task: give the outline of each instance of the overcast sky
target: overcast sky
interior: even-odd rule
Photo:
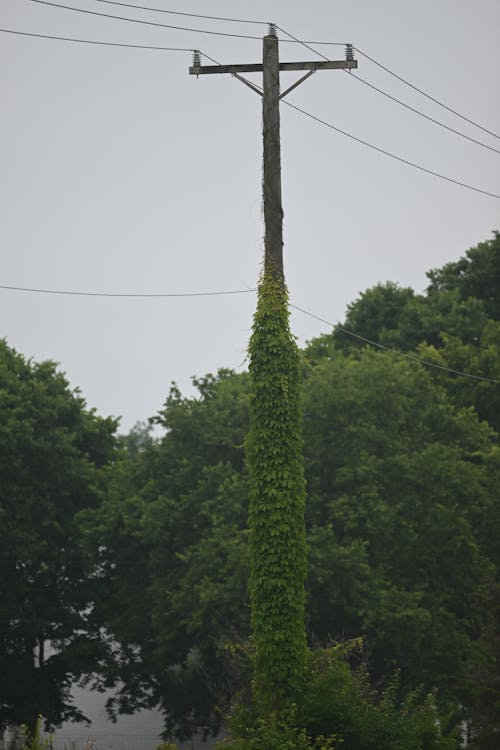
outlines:
[[[170,293],[245,290],[255,286],[262,258],[261,171],[261,101],[257,95],[228,75],[189,77],[190,53],[97,46],[0,33],[0,79],[1,247],[0,284],[42,289],[126,293]],[[284,208],[285,270],[292,302],[334,323],[342,319],[347,306],[364,288],[391,279],[422,292],[426,285],[425,271],[456,259],[500,226],[500,200],[431,176],[374,151],[282,105],[282,167]],[[255,294],[161,299],[116,299],[38,294],[0,289],[0,335],[27,357],[55,359],[99,414],[122,416],[122,431],[158,412],[174,379],[185,393],[191,393],[190,377],[225,367],[244,369]],[[197,0],[134,0],[137,4],[178,11],[273,21],[298,38],[313,41],[347,41],[429,94],[499,135],[500,3],[496,0],[353,0],[349,2],[278,0]],[[355,136],[445,176],[500,195],[500,154],[458,136],[399,106],[343,71],[321,71],[288,96],[290,102]],[[265,26],[214,21],[129,9],[91,0],[54,0],[83,9],[156,22],[260,37],[241,39],[150,26],[69,11],[25,0],[0,0],[0,28],[119,43],[197,48],[223,63],[259,62]],[[500,150],[500,140],[452,115],[357,54],[360,77],[474,139]],[[301,343],[328,330],[326,326],[295,311],[291,324]],[[280,43],[281,60],[318,59],[300,45]],[[317,47],[332,59],[344,58],[344,47]],[[294,80],[293,74],[282,74],[282,89]]]

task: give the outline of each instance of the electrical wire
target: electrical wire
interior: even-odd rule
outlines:
[[[120,293],[77,291],[32,288],[4,285],[0,285],[0,289],[16,291],[57,295],[115,298],[177,298],[231,295],[257,292],[255,288],[240,290],[235,290],[208,292],[176,293]],[[294,304],[290,304],[290,307],[343,333],[373,346],[410,360],[454,374],[478,380],[500,384],[500,380],[493,379],[464,372],[445,367],[429,361],[413,356],[371,340],[345,328],[335,325],[329,321],[306,310]]]
[[[291,303],[290,307],[345,334],[400,357],[434,368],[456,375],[496,384],[500,384],[500,380],[476,375],[446,367],[430,361],[411,355],[405,353],[398,350],[373,341],[354,332],[340,326],[336,326],[331,322],[304,309]]]
[[[483,190],[446,176],[405,159],[359,138],[327,122],[316,116],[309,113],[285,100],[282,100],[284,104],[295,110],[328,127],[380,153],[426,173],[457,185],[494,198],[500,199],[499,195]],[[315,53],[325,57],[309,46],[309,43],[298,40],[279,26],[276,27],[283,32],[290,35],[295,40]],[[219,66],[221,63],[205,54],[206,57]]]
[[[284,104],[317,122],[361,144],[398,161],[428,174],[446,181],[493,198],[500,199],[500,195],[475,187],[422,166],[390,152],[353,135],[316,116],[289,102],[283,99]]]
[[[283,103],[289,107],[345,136],[382,154],[390,157],[400,162],[413,167],[423,172],[457,185],[488,196],[493,198],[500,199],[500,195],[475,187],[461,181],[446,176],[403,158],[353,135],[314,115],[298,107],[283,99]],[[309,43],[299,42],[307,47]],[[220,63],[212,59],[214,63],[220,65]],[[283,31],[281,27],[276,27]]]
[[[43,5],[72,11],[89,15],[134,23],[153,27],[166,28],[181,31],[187,31],[218,36],[246,39],[257,39],[261,41],[262,37],[258,36],[247,35],[210,30],[188,27],[172,25],[139,19],[114,15],[57,3],[47,0],[30,0],[28,1]]]
[[[445,109],[456,116],[494,137],[500,140],[500,136],[476,122],[470,118],[460,113],[456,110],[450,107],[441,101],[427,93],[402,77],[358,48],[359,47],[353,47],[358,53],[383,70],[403,83],[422,95]]]
[[[348,71],[351,77],[357,80],[379,93],[398,104],[431,122],[467,140],[491,151],[500,154],[500,150],[493,147],[483,142],[469,136],[424,113],[408,104],[398,99],[387,92],[379,88],[351,71]]]
[[[145,20],[113,15],[91,10],[78,8],[53,2],[50,0],[29,0],[29,1],[49,6],[117,20],[120,20],[162,28],[168,28],[181,31],[188,31],[226,37],[257,40],[262,42],[262,37],[255,35],[248,35],[217,31],[188,27],[164,24]],[[172,13],[194,17],[232,22],[266,24],[269,22],[259,21],[252,21],[244,19],[227,18],[197,14],[191,14],[157,9],[144,6],[118,2],[111,2],[111,0],[96,0],[98,1],[121,6],[150,11]],[[344,46],[346,42],[309,42],[312,44],[317,44],[333,46]],[[298,43],[294,40],[282,39],[281,41],[285,43]]]
[[[117,47],[134,48],[150,50],[173,51],[192,52],[193,48],[182,48],[135,44],[100,41],[85,39],[44,34],[34,33],[8,29],[0,28],[0,32],[23,36],[54,40],[87,44]]]
[[[241,19],[242,18],[223,17],[210,15],[206,15],[168,10],[161,8],[153,8],[145,6],[121,2],[117,0],[96,0],[98,2],[110,5],[126,7],[154,12],[159,12],[167,14],[204,19],[247,24],[260,25],[267,25],[268,21]]]
[[[0,289],[25,292],[60,295],[92,297],[125,298],[170,298],[219,296],[228,295],[244,294],[257,291],[255,288],[234,290],[203,292],[165,293],[121,293],[99,292],[61,290],[34,288],[6,285],[0,285]]]
[[[352,71],[353,70],[344,70],[350,77],[354,78],[387,98],[427,120],[467,140],[496,153],[500,154],[500,150],[467,135],[426,114],[395,97],[382,89],[379,88]],[[277,26],[279,30],[291,37],[295,41],[302,45],[307,49],[325,60],[330,62],[330,59],[324,55],[318,50],[314,49],[309,43],[303,42],[292,34],[281,27]]]

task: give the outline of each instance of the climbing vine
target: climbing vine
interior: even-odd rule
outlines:
[[[255,650],[254,694],[256,701],[265,708],[276,708],[295,698],[301,687],[306,658],[306,639],[304,626],[306,554],[304,519],[305,505],[305,483],[303,471],[300,392],[299,351],[289,329],[288,297],[284,283],[270,274],[265,274],[260,283],[258,301],[249,348],[252,389],[251,424],[246,446],[250,478],[250,502],[249,515],[251,570],[250,584],[252,637]]]

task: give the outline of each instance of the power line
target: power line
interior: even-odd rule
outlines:
[[[29,0],[32,2],[47,6],[63,9],[94,16],[101,17],[155,27],[172,29],[182,31],[187,31],[212,35],[246,39],[256,39],[261,40],[261,36],[255,36],[224,32],[188,27],[172,25],[140,19],[125,17],[84,9],[74,7],[53,2],[50,0]]]
[[[431,175],[457,185],[494,198],[500,199],[500,195],[475,187],[422,166],[396,155],[355,136],[314,115],[306,111],[284,99],[283,103],[289,107],[339,133],[348,137],[357,142],[407,165]],[[284,33],[289,34],[293,39],[320,56],[324,57],[321,53],[317,53],[307,42],[303,42],[297,39],[280,27],[276,26]],[[220,65],[218,61],[211,59],[215,64]]]
[[[23,36],[47,39],[52,40],[56,40],[94,45],[131,48],[166,51],[175,51],[192,52],[193,48],[183,48],[146,45],[123,43],[118,43],[77,38],[43,34],[0,28],[0,32]]]
[[[227,22],[252,24],[259,25],[270,25],[270,21],[244,19],[229,17],[224,17],[183,12],[169,10],[161,8],[154,8],[142,5],[126,3],[116,0],[97,0],[97,2],[143,10],[155,12],[192,17],[211,20],[215,20]],[[334,46],[344,46],[346,42],[310,42],[310,44],[326,44]],[[279,41],[288,42],[292,41],[296,43],[302,43],[296,39],[286,40]],[[277,29],[283,30],[274,23]],[[261,37],[252,37],[259,39]]]
[[[146,20],[120,16],[75,7],[53,2],[50,0],[28,0],[35,3],[101,17],[124,21],[161,28],[167,28],[182,31],[187,31],[225,37],[248,39],[262,41],[262,37],[255,35],[249,35],[225,32],[166,24]],[[242,19],[234,19],[211,16],[203,16],[199,14],[182,14],[194,17],[237,22],[252,22]],[[153,9],[145,6],[135,5],[134,6],[124,3],[113,2],[112,4],[121,5],[127,7],[152,11],[152,10],[159,11],[159,9]],[[312,44],[326,44],[330,46],[344,46],[346,42],[309,42]],[[294,40],[282,39],[283,43],[298,43]],[[179,13],[172,11],[164,11],[166,12]],[[256,21],[255,23],[268,23]],[[103,2],[105,0],[97,0]]]
[[[427,93],[397,74],[393,71],[365,53],[355,46],[355,50],[364,57],[383,70],[422,95],[468,123],[480,129],[490,135],[500,140],[500,135],[499,135],[484,127],[478,123],[445,104],[441,101]]]
[[[500,380],[480,376],[446,367],[405,353],[398,350],[373,341],[354,332],[339,326],[335,326],[333,323],[302,308],[290,303],[290,307],[302,313],[327,325],[332,328],[340,331],[345,334],[400,357],[434,368],[453,374],[473,379],[492,383],[496,384],[500,384]]]
[[[407,109],[435,124],[467,140],[496,153],[500,154],[500,150],[488,145],[469,136],[457,130],[434,118],[429,116],[417,109],[398,99],[387,92],[377,87],[360,76],[349,71],[349,75],[379,93]]]
[[[385,150],[351,134],[316,116],[285,100],[282,100],[284,104],[317,122],[351,139],[376,151],[407,165],[438,178],[457,185],[500,200],[500,195],[475,187],[422,166]]]
[[[31,288],[7,285],[0,285],[0,289],[15,291],[56,295],[82,296],[89,297],[128,298],[149,298],[196,297],[217,296],[243,294],[257,291],[255,288],[235,290],[196,292],[172,293],[116,293],[104,292],[82,291],[56,290],[52,289]]]
[[[252,20],[237,18],[206,15],[168,10],[161,8],[155,8],[139,5],[129,4],[131,3],[118,2],[118,0],[97,0],[97,2],[105,3],[106,4],[145,10],[153,12],[159,12],[167,14],[204,19],[211,20],[259,25],[267,25],[269,22],[258,20]]]
[[[57,295],[115,298],[176,298],[217,296],[243,294],[257,292],[255,288],[240,290],[230,290],[210,292],[164,293],[118,293],[60,290],[32,288],[4,285],[0,285],[0,289],[16,291]],[[329,321],[291,303],[290,307],[306,315],[361,341],[407,359],[454,374],[500,385],[500,380],[483,377],[445,367],[402,352],[369,339],[347,329],[335,325]]]
[[[352,71],[344,71],[344,72],[389,99],[420,116],[441,127],[467,140],[496,153],[500,154],[500,150],[497,149],[473,138],[457,130],[409,105],[385,91],[379,88]],[[276,27],[310,51],[328,61],[330,59],[309,45],[312,43],[303,42],[292,34],[281,27]]]

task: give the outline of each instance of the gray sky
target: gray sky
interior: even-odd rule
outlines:
[[[190,53],[102,47],[0,34],[1,284],[71,291],[176,293],[248,289],[256,285],[262,255],[260,99],[230,76],[189,77]],[[499,200],[448,183],[381,155],[282,105],[282,165],[285,220],[285,268],[292,302],[335,323],[343,318],[346,305],[371,284],[391,279],[420,291],[426,286],[425,271],[456,259],[499,227]],[[123,430],[158,412],[173,379],[190,394],[190,377],[225,367],[244,369],[255,294],[175,299],[107,299],[43,295],[0,290],[0,335],[27,357],[56,359],[72,383],[101,414],[122,415]],[[166,0],[134,0],[140,4],[173,10],[274,21],[300,39],[350,42],[409,81],[490,130],[500,134],[500,103],[498,98],[500,3],[496,0],[377,0],[287,2],[283,0],[170,2]],[[435,171],[493,193],[500,194],[500,155],[459,137],[393,103],[342,71],[324,71],[314,76],[290,96],[288,101],[364,140]],[[261,61],[261,42],[159,28],[76,13],[23,0],[0,0],[1,28],[113,42],[196,48],[224,63]],[[359,56],[359,76],[469,136],[500,150],[500,140],[456,118]],[[115,7],[93,0],[54,0],[75,7],[163,23],[262,36],[267,27],[209,21]],[[325,325],[295,312],[291,324],[301,343],[329,329]],[[298,45],[280,44],[281,60],[312,59],[315,55]],[[319,47],[332,59],[343,58],[343,47]],[[283,76],[283,87],[293,81],[293,75]]]

